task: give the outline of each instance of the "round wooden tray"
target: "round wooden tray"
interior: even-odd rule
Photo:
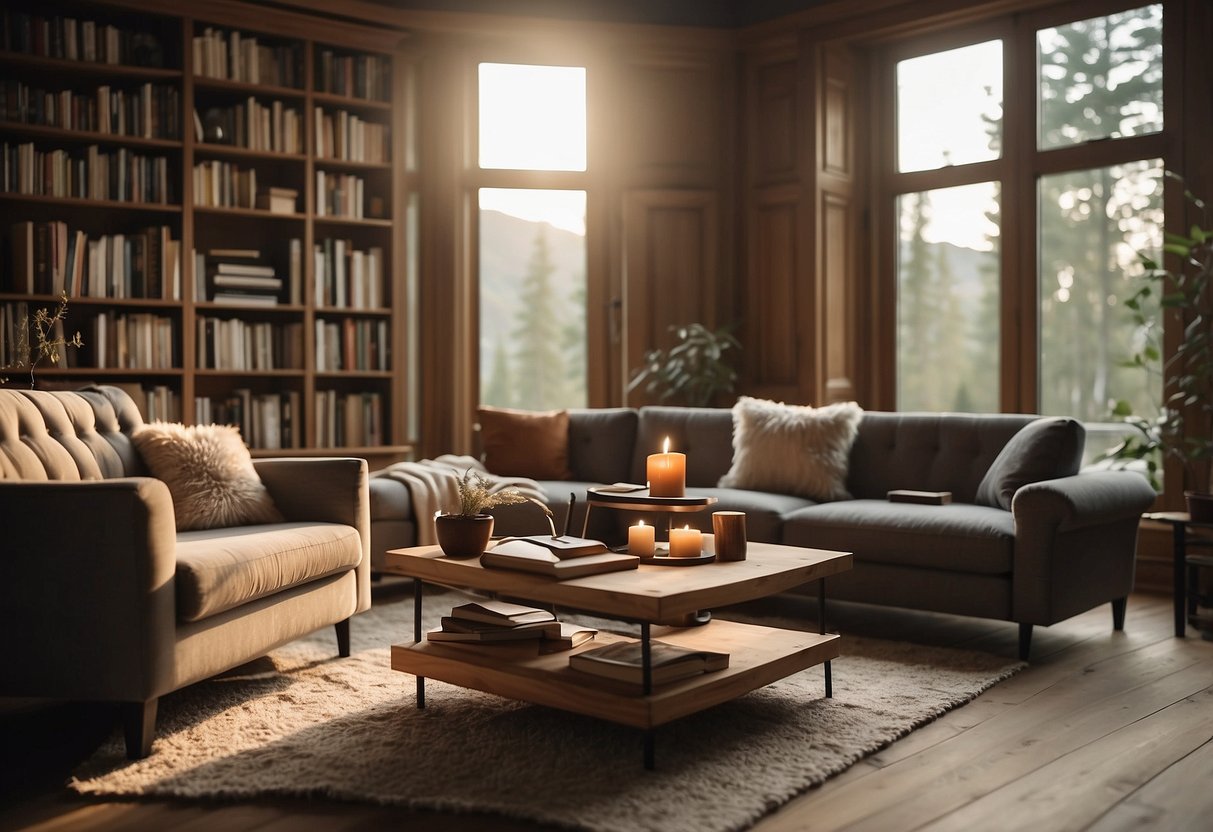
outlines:
[[[592,505],[608,506],[623,509],[641,511],[690,512],[699,511],[706,507],[717,503],[717,498],[708,496],[658,497],[650,496],[647,489],[635,492],[620,493],[600,491],[590,487],[587,491],[588,502]]]

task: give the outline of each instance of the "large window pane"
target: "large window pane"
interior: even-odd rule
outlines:
[[[538,410],[587,406],[586,375],[586,304],[585,191],[481,189],[479,193],[480,216],[480,402],[487,405]]]
[[[1002,105],[1002,42],[996,40],[900,61],[897,66],[897,106],[898,168],[901,172],[924,170],[997,159],[1001,151]]]
[[[1162,6],[1156,4],[1137,9],[1042,30],[1037,33],[1037,55],[1039,78],[1039,120],[1038,143],[1041,149],[1081,143],[1094,139],[1137,135],[1160,131],[1163,125],[1162,96]]]
[[[479,163],[481,168],[586,171],[586,71],[584,67],[541,66],[483,63],[479,67]]]
[[[999,410],[999,199],[997,183],[984,183],[901,195],[897,200],[900,233],[897,284],[897,406],[899,410],[982,412]]]
[[[1124,302],[1140,284],[1140,252],[1158,257],[1163,219],[1161,161],[1149,160],[1112,167],[1071,172],[1042,177],[1039,184],[1040,401],[1042,413],[1073,416],[1093,423],[1088,436],[1088,450],[1094,454],[1110,443],[1095,423],[1108,421],[1112,400],[1127,400],[1139,415],[1155,414],[1161,394],[1160,374],[1119,366],[1142,347],[1146,333],[1134,325]],[[1147,318],[1157,318],[1157,293],[1145,310]]]

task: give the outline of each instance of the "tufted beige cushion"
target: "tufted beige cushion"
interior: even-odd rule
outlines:
[[[785,404],[742,396],[733,408],[734,434],[734,455],[732,467],[719,481],[720,488],[736,488],[790,494],[820,501],[850,499],[846,484],[849,455],[863,411],[854,402],[834,404],[818,408]]]
[[[142,470],[126,432],[143,423],[134,402],[118,388],[90,388],[79,392],[55,392],[0,389],[0,479],[80,481],[140,474]]]
[[[164,481],[172,497],[178,531],[279,522],[283,519],[253,466],[251,457],[236,428],[228,425],[208,425],[186,426],[177,423],[155,422],[140,427],[131,438],[153,476]]]

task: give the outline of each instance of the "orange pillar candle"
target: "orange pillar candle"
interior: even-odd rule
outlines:
[[[681,529],[672,528],[669,533],[669,551],[671,557],[699,557],[702,553],[702,533],[697,529],[691,529],[688,525]]]
[[[648,455],[646,469],[650,496],[659,497],[681,497],[685,495],[686,454],[669,452],[669,438],[665,437],[662,453]]]
[[[655,528],[650,525],[646,525],[642,519],[637,525],[629,527],[628,538],[628,554],[643,557],[653,557],[655,552]]]

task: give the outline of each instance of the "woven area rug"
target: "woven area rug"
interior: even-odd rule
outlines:
[[[80,793],[99,796],[237,800],[257,797],[310,796],[451,811],[484,811],[576,829],[613,831],[710,832],[745,828],[799,794],[1016,672],[1023,664],[986,654],[844,636],[843,656],[833,662],[833,700],[825,700],[822,669],[812,668],[729,703],[662,727],[656,739],[657,771],[643,769],[640,731],[428,680],[426,709],[416,710],[413,677],[390,670],[388,644],[411,638],[412,603],[382,603],[353,621],[353,656],[337,659],[331,627],[273,652],[268,658],[161,699],[155,752],[145,761],[127,761],[117,734],[80,767],[69,785]],[[466,599],[450,592],[449,599],[427,596],[426,610],[435,616]]]

